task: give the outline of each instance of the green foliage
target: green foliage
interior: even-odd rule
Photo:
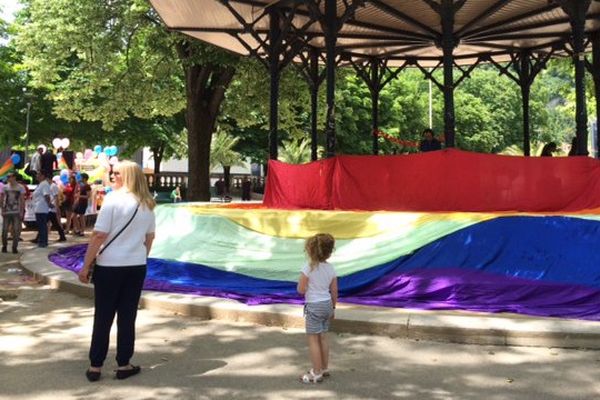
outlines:
[[[224,167],[228,167],[242,165],[242,158],[241,154],[234,150],[239,140],[239,138],[233,136],[226,132],[217,130],[219,131],[214,135],[211,144],[211,168],[221,165]]]
[[[311,161],[311,153],[310,140],[306,139],[291,139],[282,141],[282,145],[279,149],[279,155],[278,159],[281,161],[292,164],[299,164],[306,163]]]
[[[73,121],[100,121],[106,129],[110,130],[131,115],[145,119],[173,115],[181,111],[185,105],[181,67],[173,46],[175,35],[169,35],[163,28],[152,21],[150,5],[146,0],[113,0],[109,2],[93,0],[24,0],[24,9],[17,21],[16,45],[23,56],[23,67],[31,74],[30,86],[48,90],[48,97],[54,104],[53,111],[61,118]]]

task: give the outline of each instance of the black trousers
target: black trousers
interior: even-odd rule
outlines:
[[[60,239],[66,239],[66,237],[64,231],[56,213],[57,212],[52,212],[52,211],[48,213],[48,221],[51,222],[51,229],[55,229],[59,234]]]
[[[102,367],[108,351],[111,326],[117,313],[117,351],[116,360],[119,366],[127,366],[134,352],[135,336],[135,323],[138,305],[146,272],[146,265],[139,266],[113,267],[96,266],[94,273],[95,310],[94,319],[94,324],[89,356],[92,367]]]

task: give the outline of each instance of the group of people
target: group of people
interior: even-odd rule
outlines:
[[[220,177],[214,184],[217,197],[231,201],[229,189],[224,180]],[[241,186],[241,201],[251,201],[252,181],[246,176],[242,179]]]
[[[32,198],[38,232],[37,236],[33,241],[40,247],[48,247],[48,223],[59,233],[59,242],[66,241],[66,233],[72,232],[74,236],[84,236],[86,225],[85,215],[91,195],[92,189],[88,182],[89,176],[85,173],[80,174],[80,182],[77,181],[75,174],[70,173],[67,184],[59,186],[46,171],[42,170],[36,173],[36,179],[39,183],[33,193]],[[64,229],[61,222],[62,215],[66,216],[66,224]]]

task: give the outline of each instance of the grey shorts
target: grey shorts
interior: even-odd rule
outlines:
[[[306,303],[304,309],[306,332],[308,334],[318,334],[328,332],[329,329],[330,319],[333,313],[333,305],[331,300],[311,303]]]

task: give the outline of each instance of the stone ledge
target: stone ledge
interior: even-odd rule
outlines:
[[[487,345],[533,346],[600,349],[600,322],[531,317],[514,314],[493,314],[447,311],[430,311],[357,306],[341,303],[336,310],[336,318],[332,326],[332,331],[361,334],[372,334],[411,339]],[[251,306],[227,299],[147,291],[143,291],[140,307],[207,319],[214,319],[254,323],[267,326],[279,326],[289,328],[303,328],[302,306],[281,304]],[[48,260],[48,253],[53,249],[30,249],[21,256],[21,265],[37,279],[46,283],[52,287],[84,297],[93,297],[93,287],[79,282],[76,275],[70,271],[59,268]]]

